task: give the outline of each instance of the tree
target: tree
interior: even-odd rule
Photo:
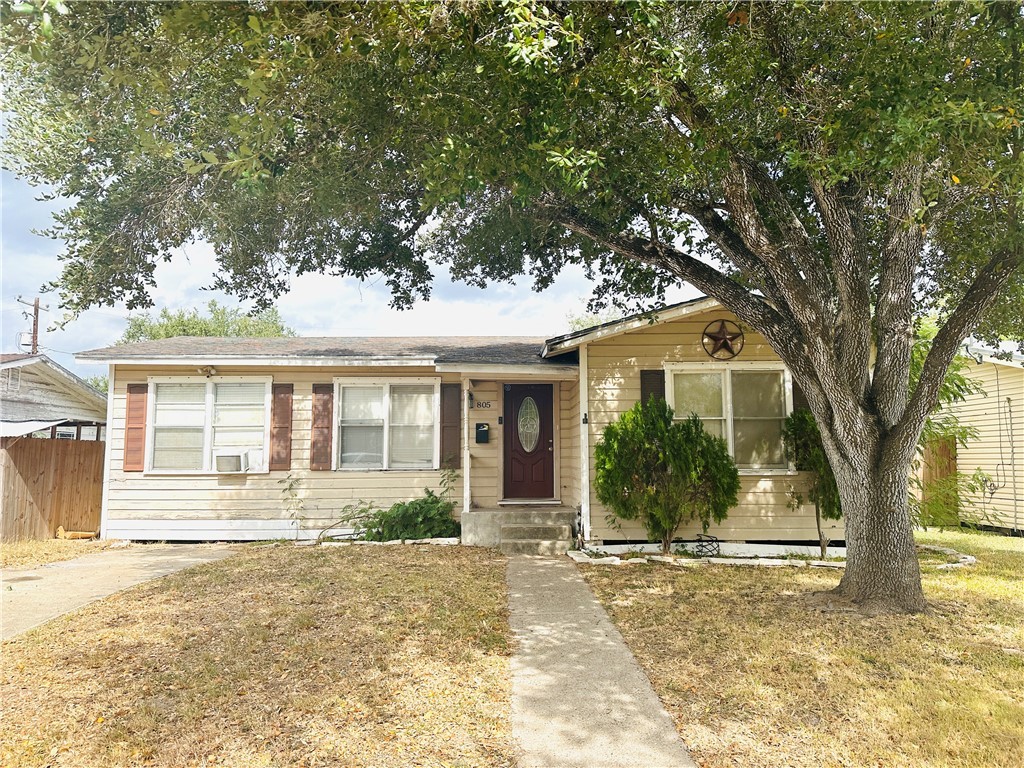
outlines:
[[[667,554],[680,526],[689,521],[699,520],[705,533],[712,521],[720,523],[735,504],[740,486],[738,471],[729,453],[725,441],[706,432],[700,419],[695,414],[680,422],[673,421],[673,411],[662,398],[652,398],[646,403],[638,403],[603,430],[601,442],[595,446],[595,491],[599,500],[611,509],[610,522],[620,519],[641,521],[651,539],[661,542],[662,552]]]
[[[180,336],[231,337],[285,337],[296,336],[295,331],[285,325],[276,309],[271,307],[250,315],[237,308],[231,308],[221,305],[214,299],[207,304],[205,315],[195,308],[172,311],[162,308],[157,316],[147,313],[129,316],[127,328],[117,343],[122,344]]]
[[[807,409],[796,409],[787,417],[783,429],[783,437],[788,457],[797,470],[808,473],[806,491],[792,491],[793,502],[798,506],[803,504],[805,492],[808,500],[814,504],[816,525],[822,559],[826,558],[829,541],[822,528],[822,519],[839,520],[842,514],[838,488],[813,414]]]
[[[218,286],[267,306],[297,272],[386,278],[397,307],[429,295],[432,260],[443,262],[454,276],[479,285],[529,272],[543,289],[565,264],[581,264],[600,280],[593,308],[649,306],[681,280],[716,298],[762,335],[793,372],[817,420],[845,510],[849,560],[836,594],[871,610],[925,610],[907,503],[908,470],[925,420],[936,404],[944,373],[965,335],[1024,337],[1022,203],[1022,3],[566,3],[531,0],[470,3],[144,3],[83,3],[43,21],[40,0],[33,0],[7,24],[8,163],[28,180],[47,181],[76,202],[57,218],[53,234],[68,242],[59,288],[70,311],[117,300],[144,307],[155,261],[195,235],[212,242],[221,265]],[[935,310],[941,323],[915,387],[909,387],[914,316]]]

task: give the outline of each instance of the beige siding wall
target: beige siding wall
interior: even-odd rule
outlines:
[[[701,345],[702,330],[712,321],[722,319],[736,321],[735,315],[719,309],[643,328],[615,337],[588,343],[589,430],[591,473],[594,467],[593,451],[605,427],[634,405],[640,398],[640,370],[659,369],[668,363],[691,362],[712,362]],[[803,484],[800,474],[743,475],[739,502],[721,526],[712,526],[708,533],[727,540],[817,540],[813,507],[805,506],[797,510],[789,508],[789,489]],[[620,530],[605,521],[607,513],[590,488],[592,538],[646,540],[644,528],[637,523],[623,523]],[[745,328],[745,344],[737,361],[779,361],[761,334]],[[842,522],[828,521],[831,539],[843,539]],[[690,537],[701,531],[699,526],[683,530],[681,536]]]
[[[474,409],[470,411],[470,442],[471,466],[470,483],[473,505],[481,508],[494,507],[503,499],[503,453],[504,425],[498,423],[504,408],[504,382],[473,380]],[[579,404],[578,381],[553,382],[553,398],[557,453],[556,459],[557,489],[562,504],[574,506],[579,503]],[[486,444],[475,444],[475,425],[485,423],[489,426],[490,442]]]
[[[271,376],[275,383],[294,384],[292,423],[292,470],[243,475],[156,475],[122,471],[123,461],[126,395],[128,383],[145,383],[150,376],[195,376],[193,367],[153,368],[117,366],[114,378],[113,418],[108,431],[110,446],[110,468],[105,520],[110,522],[144,520],[190,521],[207,520],[289,520],[290,513],[282,482],[289,474],[298,481],[297,492],[302,504],[300,527],[316,530],[336,522],[345,507],[363,499],[381,507],[420,496],[425,488],[440,489],[440,471],[313,471],[309,470],[312,415],[312,386],[317,383],[330,383],[334,377],[366,376],[370,378],[437,377],[432,368],[299,368],[277,367],[247,368],[217,366],[218,376]],[[476,406],[469,412],[472,504],[479,507],[494,507],[500,499],[503,427],[497,422],[503,407],[502,382],[474,380],[472,390]],[[576,381],[555,382],[555,415],[559,449],[556,466],[563,504],[577,504],[579,499],[579,401]],[[490,441],[486,444],[475,443],[475,424],[484,422],[490,426]],[[461,515],[465,467],[453,491],[457,515]],[[441,374],[443,383],[462,383],[459,374]]]
[[[108,430],[110,445],[110,474],[105,519],[111,521],[143,519],[150,520],[282,520],[290,517],[281,482],[289,473],[284,471],[244,475],[151,475],[122,472],[127,383],[145,383],[150,375],[195,375],[195,368],[149,369],[120,366],[115,370],[113,418]],[[336,521],[344,507],[362,499],[381,507],[420,496],[425,488],[440,489],[440,471],[313,471],[309,470],[312,411],[312,384],[329,383],[337,376],[399,377],[406,376],[437,376],[433,369],[411,368],[239,368],[217,366],[218,375],[272,376],[275,383],[294,384],[292,430],[292,476],[298,480],[298,493],[303,505],[301,528],[321,528]],[[461,480],[453,492],[457,516],[460,512],[462,495]],[[458,381],[458,377],[444,374],[441,381]]]
[[[978,431],[978,438],[957,449],[957,470],[970,476],[977,468],[986,473],[997,487],[992,494],[982,493],[967,494],[961,514],[981,524],[1020,530],[1024,528],[1024,368],[1018,365],[986,362],[979,365],[971,364],[966,373],[984,387],[984,394],[971,395],[964,401],[948,407],[960,420]]]

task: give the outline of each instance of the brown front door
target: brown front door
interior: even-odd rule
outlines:
[[[551,499],[554,495],[553,395],[551,384],[526,385],[506,384],[504,388],[504,497],[510,499]]]

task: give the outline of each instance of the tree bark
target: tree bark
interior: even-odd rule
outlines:
[[[926,612],[928,608],[923,592],[908,503],[909,483],[908,465],[898,456],[887,456],[879,442],[867,438],[855,448],[847,446],[846,456],[852,452],[861,459],[856,466],[840,455],[831,455],[846,525],[847,560],[843,578],[832,594],[851,602],[866,612]]]

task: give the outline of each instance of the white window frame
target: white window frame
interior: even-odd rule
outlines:
[[[441,426],[440,421],[440,404],[441,377],[335,377],[333,395],[332,467],[335,471],[352,472],[417,472],[439,470]],[[433,454],[430,468],[390,468],[390,410],[391,387],[396,385],[428,385],[433,387],[433,423],[434,429]],[[340,434],[341,390],[343,386],[383,387],[383,400],[382,404],[384,433],[382,468],[350,467],[342,467],[340,463],[341,455]]]
[[[793,385],[791,373],[784,363],[768,361],[746,361],[726,363],[706,363],[698,362],[665,364],[665,391],[667,404],[676,412],[675,398],[674,373],[696,373],[719,372],[722,378],[724,430],[730,456],[735,459],[734,444],[734,425],[731,370],[738,370],[747,372],[758,371],[783,372],[784,408],[783,418],[789,417],[793,410]],[[787,468],[760,468],[738,467],[739,475],[796,475],[795,465],[789,460]]]
[[[157,475],[209,475],[218,476],[224,474],[269,474],[272,391],[273,376],[167,376],[148,378],[144,474]],[[213,459],[213,437],[214,385],[221,383],[265,383],[265,405],[263,451],[263,464],[258,467],[251,467],[244,473],[217,473]],[[153,460],[155,432],[156,384],[197,384],[206,384],[203,436],[203,469],[154,469],[152,465]]]

